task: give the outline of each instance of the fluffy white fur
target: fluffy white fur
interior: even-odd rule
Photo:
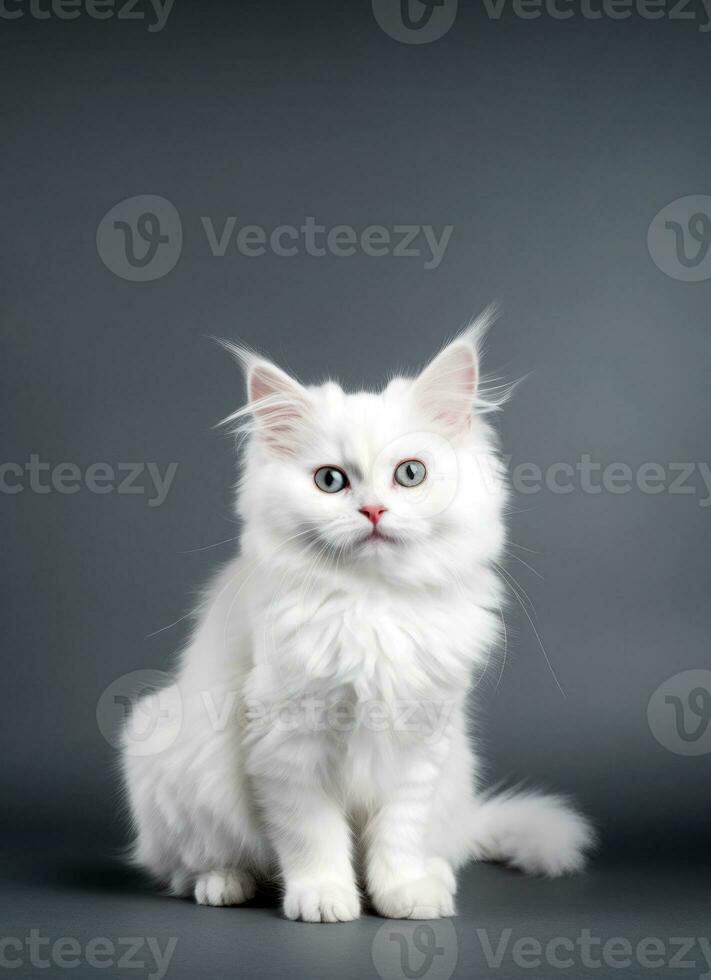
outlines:
[[[183,711],[159,713],[138,754],[130,737],[125,740],[124,769],[136,832],[135,857],[176,893],[209,905],[235,905],[253,896],[256,879],[277,875],[283,886],[283,911],[288,918],[328,922],[357,918],[363,889],[383,916],[425,918],[455,914],[456,869],[471,858],[504,861],[526,872],[556,875],[580,869],[593,836],[587,822],[563,799],[535,794],[507,794],[487,799],[477,796],[477,767],[466,720],[468,693],[499,637],[502,595],[492,564],[502,553],[504,480],[486,413],[497,406],[478,391],[478,342],[492,315],[488,311],[413,379],[395,378],[379,393],[345,394],[335,382],[305,388],[264,358],[233,347],[247,375],[248,404],[229,419],[247,436],[237,510],[243,522],[240,553],[224,567],[206,591],[192,639],[184,653],[174,686],[164,694]],[[339,493],[324,493],[314,482],[314,471],[327,464],[342,468],[351,484]],[[408,458],[424,462],[428,477],[419,487],[403,487],[392,479],[397,465]],[[385,506],[377,539],[361,506]]]

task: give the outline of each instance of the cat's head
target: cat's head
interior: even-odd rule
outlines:
[[[239,511],[245,522],[245,539],[257,549],[281,549],[287,554],[334,562],[355,572],[379,572],[400,580],[439,581],[470,563],[481,563],[498,556],[503,536],[501,509],[505,493],[501,466],[495,452],[491,430],[483,416],[495,406],[479,392],[479,342],[493,314],[489,311],[446,347],[414,378],[394,378],[381,392],[346,394],[336,382],[306,387],[262,356],[228,345],[245,368],[248,403],[226,421],[234,423],[248,436],[245,470],[240,484]]]

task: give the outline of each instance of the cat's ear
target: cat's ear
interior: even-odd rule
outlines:
[[[307,389],[283,370],[265,358],[228,342],[221,342],[240,363],[245,375],[247,390],[247,404],[227,418],[224,423],[237,423],[239,429],[245,417],[251,416],[253,422],[248,428],[275,455],[293,455],[297,450],[300,435],[313,417],[313,404]]]
[[[255,358],[246,368],[248,406],[256,422],[256,433],[276,455],[292,455],[296,450],[299,436],[310,419],[312,410],[311,400],[305,388],[284,371],[265,359]]]
[[[484,334],[496,316],[496,308],[490,307],[461,334],[441,351],[425,368],[414,382],[413,393],[419,411],[434,424],[454,436],[467,430],[473,413],[479,381],[479,345]]]

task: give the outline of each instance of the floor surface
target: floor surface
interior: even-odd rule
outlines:
[[[707,980],[711,975],[711,874],[708,868],[685,863],[657,864],[646,858],[623,863],[600,860],[584,875],[553,881],[528,879],[494,865],[472,865],[461,875],[458,917],[429,923],[384,920],[368,913],[355,923],[328,925],[293,923],[282,919],[275,894],[263,893],[245,907],[220,909],[206,908],[158,894],[109,852],[89,841],[38,848],[32,837],[15,844],[2,858],[3,879],[0,888],[0,964],[11,977],[128,977],[137,980],[185,980],[235,978],[381,978],[385,980],[447,980],[451,977],[540,978],[676,977]]]

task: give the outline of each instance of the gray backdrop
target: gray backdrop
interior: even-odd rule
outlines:
[[[308,381],[333,373],[348,387],[379,384],[394,367],[414,370],[478,309],[498,298],[504,311],[487,344],[486,368],[510,380],[529,374],[499,421],[505,453],[541,469],[543,485],[512,500],[510,573],[531,598],[533,622],[566,697],[559,691],[528,618],[514,600],[508,612],[509,642],[506,666],[483,683],[479,699],[491,780],[524,778],[573,793],[596,819],[611,861],[638,850],[686,857],[708,840],[709,730],[703,732],[708,674],[677,678],[647,707],[659,685],[682,672],[709,666],[709,495],[698,463],[709,462],[709,178],[709,63],[711,41],[701,7],[694,19],[598,18],[522,17],[509,5],[496,20],[476,0],[462,0],[450,29],[432,40],[454,8],[439,8],[421,30],[405,27],[394,3],[321,4],[175,2],[163,30],[148,30],[156,15],[138,5],[145,19],[38,18],[24,5],[17,19],[0,18],[2,58],[2,321],[3,483],[3,818],[16,832],[118,845],[125,841],[113,750],[96,725],[97,700],[110,682],[133,670],[168,667],[188,632],[184,617],[205,578],[235,547],[230,488],[236,477],[233,445],[213,424],[241,403],[239,371],[208,338],[216,334],[257,346]],[[240,227],[302,226],[310,215],[325,229],[409,226],[453,227],[436,269],[421,235],[412,244],[420,255],[333,254],[310,255],[304,237],[281,239],[298,254],[247,256],[235,244]],[[37,489],[102,463],[178,466],[160,506],[145,468],[129,494],[104,474],[103,492]],[[630,492],[617,492],[626,472],[595,493],[576,474],[566,494],[544,486],[587,458],[598,465],[627,464],[633,477]],[[224,255],[213,254],[205,223],[219,236],[231,215],[237,223]],[[133,202],[101,221],[116,203],[142,195],[165,197],[179,216],[152,200]],[[637,485],[642,463],[657,463],[655,493]],[[139,265],[155,227],[169,239],[154,243],[158,264]],[[33,455],[46,466],[38,478],[24,469]],[[133,219],[134,265],[125,251]],[[142,239],[135,220],[149,213]]]

